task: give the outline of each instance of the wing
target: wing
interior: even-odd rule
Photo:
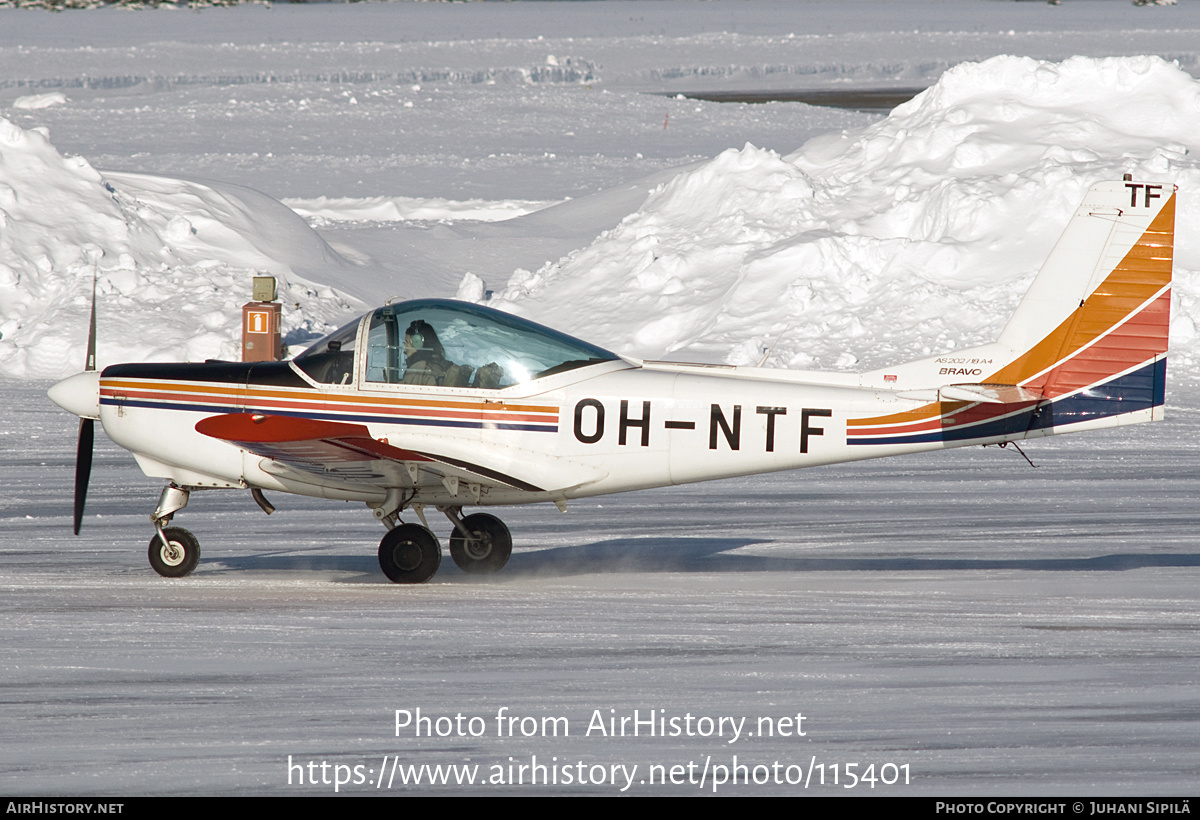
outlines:
[[[467,486],[477,502],[481,488],[495,487],[533,493],[553,493],[603,478],[605,472],[560,457],[508,447],[492,448],[478,442],[463,443],[419,435],[406,435],[406,443],[413,442],[412,447],[397,447],[384,438],[375,439],[365,425],[274,415],[237,413],[213,416],[196,423],[197,432],[230,443],[269,460],[261,465],[265,471],[285,476],[298,470],[309,478],[346,484],[411,488],[443,486],[450,496],[457,496],[460,483]]]

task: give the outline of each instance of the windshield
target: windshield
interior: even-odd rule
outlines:
[[[294,363],[315,381],[328,384],[347,384],[353,381],[355,343],[361,319],[360,317],[317,342],[295,358]]]
[[[366,381],[377,383],[433,385],[482,389],[499,389],[594,363],[618,359],[615,354],[527,320],[477,305],[446,300],[420,300],[383,307],[372,313],[366,340]]]

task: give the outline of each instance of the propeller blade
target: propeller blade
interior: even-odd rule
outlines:
[[[87,344],[87,355],[85,367],[85,371],[91,371],[96,369],[96,292],[98,269],[94,267],[91,305],[89,329]]]
[[[94,420],[86,418],[80,420],[74,493],[74,534],[79,535],[84,510],[93,456],[94,426]]]
[[[73,514],[75,535],[79,535],[84,511],[93,457],[94,435],[94,420],[89,418],[81,418],[78,435]],[[96,291],[98,272],[98,267],[93,266],[92,294],[85,371],[94,371],[96,367]]]

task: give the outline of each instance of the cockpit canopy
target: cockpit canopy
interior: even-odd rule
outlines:
[[[354,380],[356,343],[366,360],[360,374],[365,388],[373,384],[407,384],[497,390],[591,364],[619,359],[615,354],[536,323],[486,307],[456,301],[428,299],[385,306],[329,335],[295,358],[295,364],[318,383],[347,384]]]

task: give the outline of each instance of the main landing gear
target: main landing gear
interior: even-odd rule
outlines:
[[[422,583],[428,580],[436,573],[441,561],[441,549],[436,537],[431,531],[417,524],[399,524],[388,532],[381,541],[378,556],[382,571],[392,582],[411,584]]]
[[[416,508],[423,525],[396,523],[394,516],[380,516],[384,523],[393,526],[380,542],[379,559],[382,571],[394,583],[416,584],[428,581],[438,570],[441,560],[441,549],[438,540],[428,527],[422,508]],[[499,571],[507,562],[511,554],[512,540],[508,529],[501,520],[492,515],[481,513],[461,517],[461,508],[439,508],[455,526],[450,539],[450,553],[455,564],[466,572],[474,574],[490,574]]]
[[[459,568],[471,574],[490,574],[499,571],[507,562],[511,554],[512,542],[509,530],[501,520],[489,514],[477,513],[461,519],[461,529],[456,522],[455,532],[450,536],[450,550],[452,559]],[[464,529],[469,535],[463,536]]]

